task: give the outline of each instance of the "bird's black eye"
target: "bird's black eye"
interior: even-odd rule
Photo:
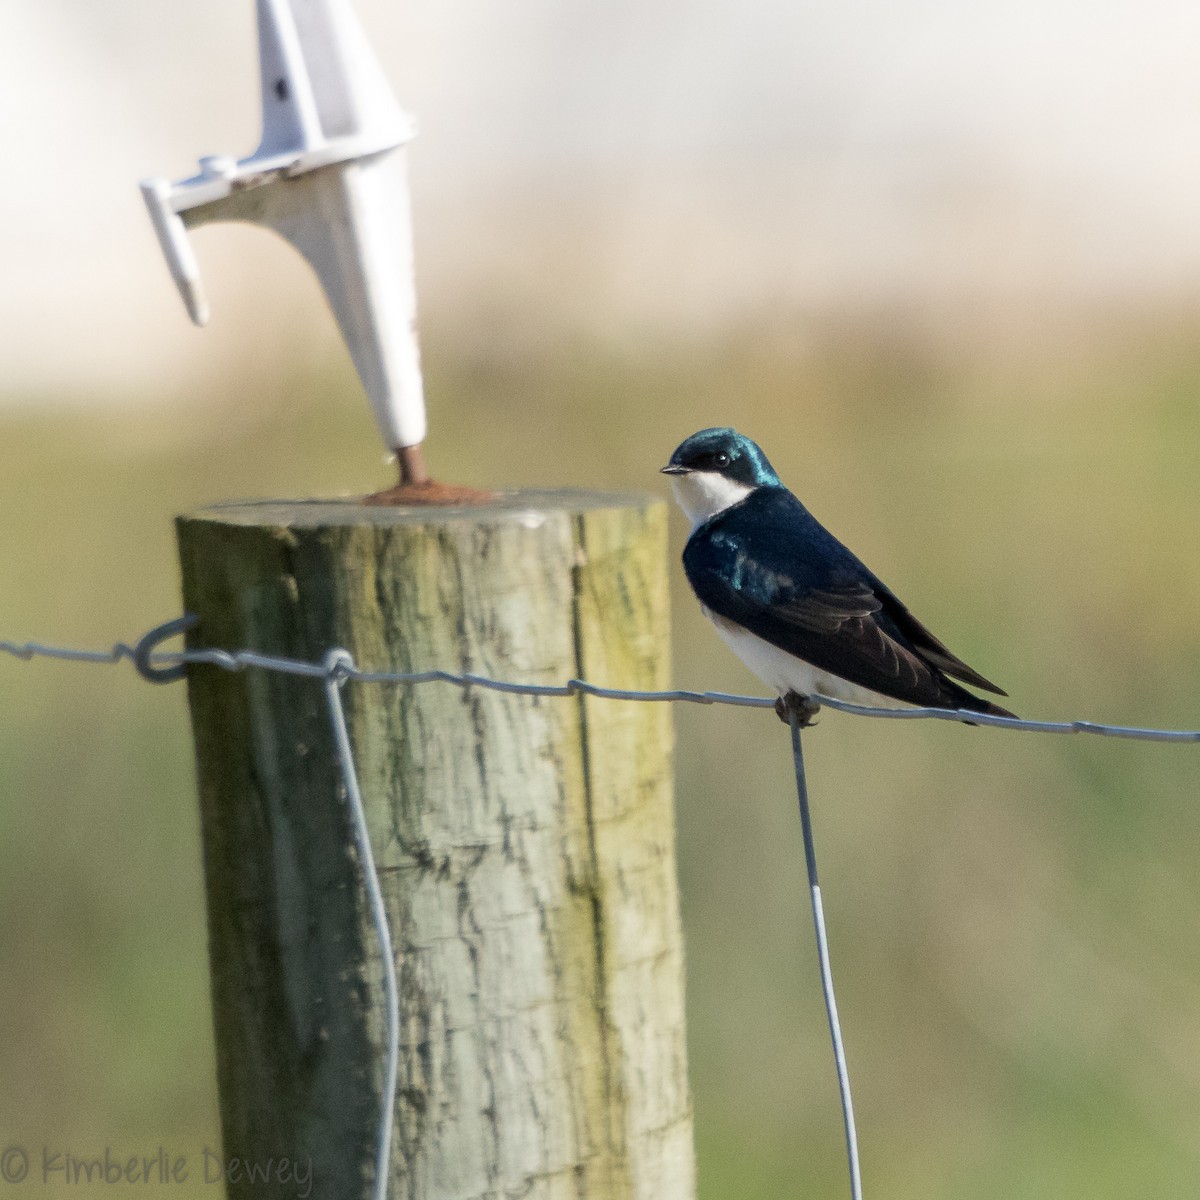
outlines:
[[[730,462],[730,455],[726,452],[722,451],[715,453],[712,457],[713,464],[719,469],[723,469],[729,466]]]

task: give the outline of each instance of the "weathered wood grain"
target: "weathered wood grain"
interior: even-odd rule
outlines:
[[[694,1190],[673,831],[671,718],[668,706],[581,698],[531,698],[433,685],[348,684],[343,695],[395,946],[401,993],[402,1044],[391,1194],[411,1199],[692,1200]],[[220,506],[178,520],[186,609],[201,616],[189,646],[248,647],[312,660],[341,645],[364,667],[405,671],[438,668],[553,684],[574,676],[632,689],[668,686],[664,505],[641,497],[524,492],[479,509],[374,510],[351,503],[256,503]],[[340,791],[319,681],[192,666],[188,684],[196,738],[225,1155],[260,1163],[285,1156],[313,1161],[314,1195],[342,1200],[368,1194],[381,1080],[382,1016],[378,961]],[[230,1188],[231,1197],[295,1194],[259,1185]]]

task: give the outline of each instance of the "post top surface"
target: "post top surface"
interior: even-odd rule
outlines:
[[[663,498],[644,493],[610,492],[576,489],[524,489],[497,493],[494,499],[483,504],[418,506],[365,506],[359,497],[297,500],[267,499],[222,502],[182,514],[180,520],[207,521],[231,525],[312,528],[335,526],[390,526],[410,524],[438,524],[450,522],[526,521],[545,514],[561,512],[571,514],[613,508],[638,508],[666,503]]]

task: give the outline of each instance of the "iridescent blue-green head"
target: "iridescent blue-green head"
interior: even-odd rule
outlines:
[[[742,500],[758,487],[781,487],[781,481],[763,452],[756,443],[730,427],[704,429],[689,437],[677,447],[662,472],[670,477],[675,498],[695,527]]]

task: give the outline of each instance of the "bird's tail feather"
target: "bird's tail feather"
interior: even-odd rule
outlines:
[[[1018,719],[1016,714],[990,701],[975,695],[965,689],[953,685],[953,698],[948,707],[1004,718]]]

